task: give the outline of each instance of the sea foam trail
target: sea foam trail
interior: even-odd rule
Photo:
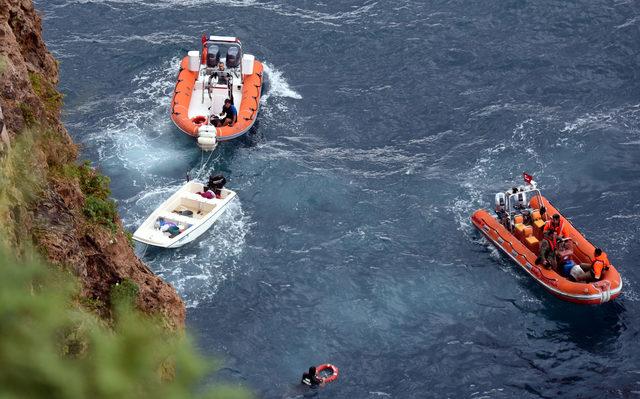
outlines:
[[[266,102],[271,97],[284,97],[298,100],[303,98],[300,94],[291,88],[289,84],[283,75],[283,73],[267,62],[263,62],[264,70],[268,78],[269,84],[269,88],[267,92],[262,95],[262,103]]]
[[[177,56],[173,57],[143,69],[133,77],[131,94],[124,98],[113,97],[110,104],[96,104],[91,106],[111,106],[116,110],[115,114],[98,122],[97,130],[83,138],[83,144],[98,154],[100,167],[109,175],[116,176],[127,173],[129,180],[126,197],[119,200],[119,209],[126,227],[132,232],[146,219],[151,212],[179,188],[184,182],[175,180],[175,168],[191,169],[192,177],[203,179],[208,173],[206,169],[215,167],[218,156],[211,152],[212,157],[203,156],[206,166],[199,161],[194,166],[194,159],[200,160],[200,153],[195,143],[183,142],[176,145],[176,139],[183,138],[169,119],[170,98],[180,60]],[[244,214],[240,199],[230,202],[229,207],[212,228],[194,242],[176,250],[160,250],[142,246],[138,246],[138,253],[151,268],[176,287],[188,306],[192,307],[214,296],[220,283],[233,276],[237,269],[237,261],[245,245],[245,237],[250,227],[249,217]],[[91,110],[78,110],[78,112],[91,112]]]

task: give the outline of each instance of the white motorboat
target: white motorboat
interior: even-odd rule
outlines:
[[[197,193],[203,192],[205,185],[196,181],[189,181],[158,207],[133,234],[133,240],[146,244],[166,248],[177,248],[193,241],[210,228],[225,211],[229,203],[237,195],[234,191],[220,187],[217,197],[214,193],[213,198],[206,198]]]

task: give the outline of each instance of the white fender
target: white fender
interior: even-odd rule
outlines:
[[[197,137],[205,137],[214,138],[216,137],[216,133],[215,131],[213,132],[206,131],[204,132],[199,132],[199,136]]]
[[[198,144],[203,150],[208,151],[212,151],[216,148],[217,144],[215,137],[198,137],[197,142]]]
[[[216,127],[212,125],[201,125],[200,127],[199,125],[198,132],[201,133],[207,132],[211,132],[215,133],[216,131]]]

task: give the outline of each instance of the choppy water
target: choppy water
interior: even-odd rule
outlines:
[[[149,212],[181,184],[187,170],[203,176],[210,170],[224,171],[241,200],[199,241],[176,251],[146,250],[144,261],[177,287],[189,305],[188,323],[205,352],[221,355],[228,366],[212,378],[247,384],[262,398],[290,398],[308,395],[324,398],[425,398],[640,397],[640,275],[637,258],[640,254],[640,3],[633,1],[394,1],[293,2],[246,0],[38,0],[48,44],[61,63],[61,89],[66,94],[65,120],[74,138],[83,145],[83,154],[108,174],[126,226],[133,231]],[[581,307],[553,299],[481,238],[468,221],[473,209],[489,206],[493,193],[513,184],[525,169],[535,175],[545,193],[593,242],[604,247],[624,278],[624,294],[616,302],[597,307]],[[168,121],[170,96],[179,58],[197,46],[204,31],[242,37],[246,50],[266,62],[269,82],[256,128],[249,136],[220,146],[210,159]],[[341,368],[340,380],[312,394],[295,386],[307,366],[330,361]]]

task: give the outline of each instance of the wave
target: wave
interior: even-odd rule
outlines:
[[[379,2],[371,1],[347,11],[326,12],[317,10],[300,8],[292,5],[275,2],[248,0],[129,0],[69,0],[62,4],[54,6],[56,8],[76,5],[95,4],[101,4],[115,9],[123,5],[132,5],[154,9],[154,10],[190,7],[220,6],[231,7],[254,8],[265,10],[284,17],[292,17],[310,23],[315,23],[337,27],[343,24],[351,24],[361,20],[373,10]],[[324,3],[319,6],[326,6]]]
[[[229,203],[227,211],[222,215],[210,230],[206,232],[197,240],[180,248],[163,250],[146,249],[142,256],[145,261],[152,266],[153,270],[177,289],[185,301],[187,307],[197,307],[200,302],[208,300],[214,297],[221,283],[232,278],[239,270],[238,260],[244,249],[246,242],[245,238],[250,228],[250,218],[243,212],[240,201],[237,197]]]
[[[283,75],[284,74],[268,62],[263,62],[264,72],[267,76],[269,86],[267,92],[263,94],[261,101],[265,104],[270,97],[279,97],[290,98],[298,100],[302,99],[301,95],[293,89],[290,86],[288,82]]]

